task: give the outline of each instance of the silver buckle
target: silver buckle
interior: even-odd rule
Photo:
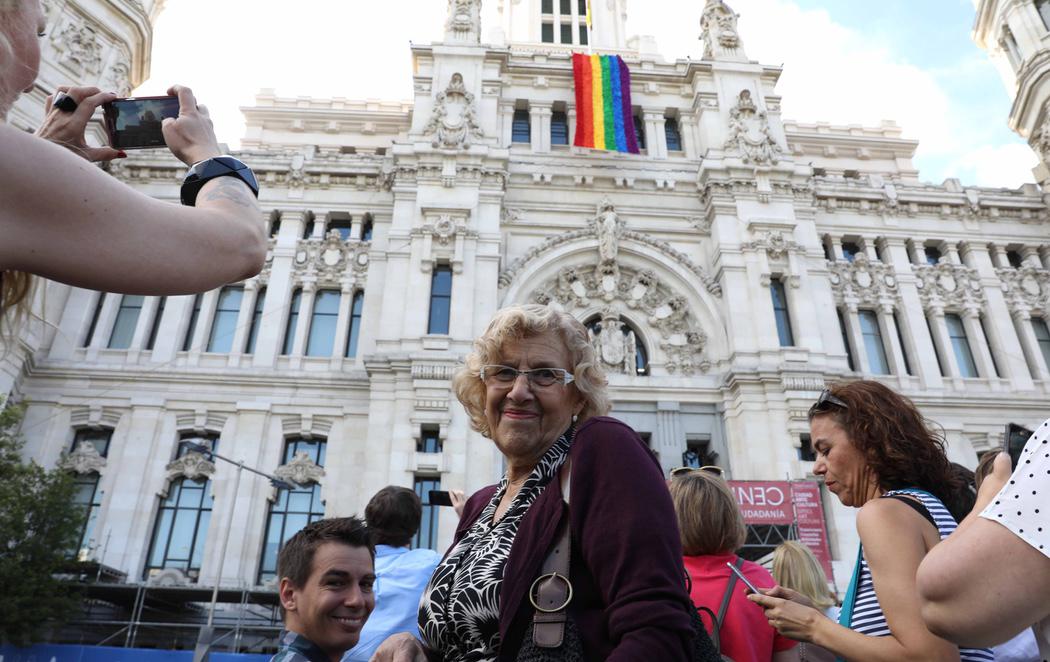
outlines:
[[[555,613],[561,611],[566,608],[571,601],[573,596],[573,587],[570,580],[566,577],[556,572],[553,572],[537,577],[530,587],[529,594],[529,598],[532,605],[536,610],[545,613]],[[538,605],[535,597],[538,583],[547,578],[556,579],[560,579],[565,582],[567,589],[567,597],[562,605],[555,608],[544,608]]]

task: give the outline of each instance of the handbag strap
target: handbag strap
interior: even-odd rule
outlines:
[[[736,584],[738,580],[736,573],[731,573],[719,610],[717,617],[717,627],[720,629],[723,622]],[[733,564],[737,569],[741,569],[743,565],[743,559],[737,555]]]
[[[857,559],[854,568],[853,574],[849,585],[840,611],[839,620],[839,624],[847,628],[851,629],[853,613],[859,588],[863,557],[863,549],[862,545],[858,545]],[[840,657],[836,657],[836,662],[846,662]]]
[[[571,549],[571,529],[568,516],[562,522],[554,545],[545,558],[540,575],[531,585],[529,596],[535,609],[533,620],[533,641],[538,648],[556,648],[562,645],[567,617],[567,607],[572,598],[572,585],[569,578]],[[570,461],[567,457],[559,471],[563,499],[567,506],[569,502],[570,476]]]

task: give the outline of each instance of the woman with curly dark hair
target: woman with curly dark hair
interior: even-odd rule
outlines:
[[[858,508],[857,527],[861,542],[856,566],[837,624],[795,592],[780,586],[749,598],[763,606],[770,624],[783,635],[828,649],[843,659],[871,662],[995,660],[990,650],[961,648],[932,634],[923,624],[915,574],[926,553],[954,530],[973,505],[973,494],[946,457],[943,437],[932,429],[912,402],[877,381],[859,381],[826,389],[809,411],[812,443],[817,456],[813,472],[824,478],[826,486],[846,506]]]

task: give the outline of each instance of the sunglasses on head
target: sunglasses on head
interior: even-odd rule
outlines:
[[[720,477],[724,476],[724,472],[723,468],[715,465],[710,465],[697,468],[695,467],[681,467],[673,468],[670,472],[670,477],[672,478],[684,475],[689,473],[698,471],[708,473]]]
[[[811,406],[809,411],[810,415],[816,413],[829,411],[832,407],[836,407],[844,409],[849,409],[849,405],[841,399],[833,395],[830,390],[824,389],[821,393],[816,402]]]

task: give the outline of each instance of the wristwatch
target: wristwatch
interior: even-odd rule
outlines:
[[[206,182],[216,178],[228,176],[236,177],[248,185],[254,195],[258,197],[259,187],[258,182],[253,172],[246,164],[231,156],[220,156],[207,159],[196,163],[191,166],[185,178],[181,188],[181,201],[183,205],[194,206],[199,192]]]

